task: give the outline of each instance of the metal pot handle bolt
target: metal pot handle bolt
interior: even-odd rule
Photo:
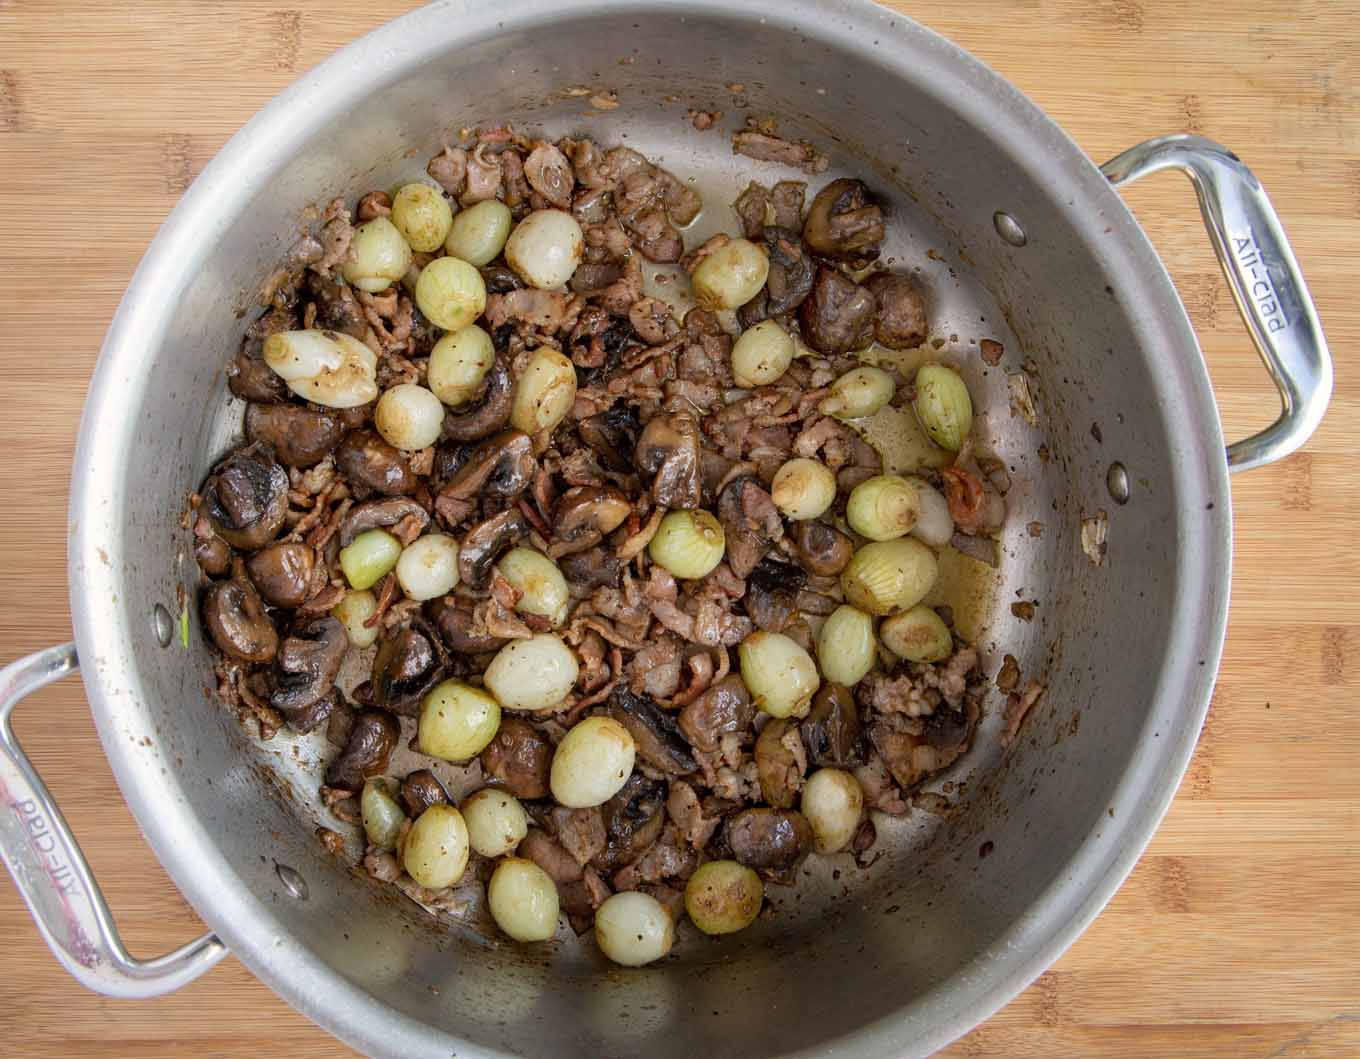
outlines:
[[[174,991],[200,976],[223,958],[229,950],[210,933],[170,953],[150,960],[135,959],[124,947],[107,904],[66,821],[17,740],[11,725],[12,710],[25,696],[77,670],[79,662],[73,642],[32,654],[0,669],[0,855],[45,939],[62,966],[82,984],[95,992],[123,999],[144,999]]]
[[[1233,153],[1217,143],[1197,135],[1179,134],[1155,138],[1129,149],[1102,165],[1101,172],[1117,187],[1166,168],[1184,171],[1194,186],[1208,232],[1235,299],[1256,346],[1282,397],[1282,414],[1269,428],[1227,447],[1228,469],[1236,473],[1282,460],[1305,443],[1321,421],[1333,389],[1333,368],[1330,353],[1310,294],[1274,208],[1257,178]]]

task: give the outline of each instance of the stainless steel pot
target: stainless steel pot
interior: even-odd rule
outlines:
[[[1234,155],[1196,136],[1153,140],[1099,168],[1013,87],[951,44],[893,13],[859,1],[599,0],[585,6],[507,0],[491,5],[439,3],[396,21],[338,53],[279,97],[234,138],[189,190],[148,251],[110,328],[85,409],[73,478],[69,568],[76,639],[0,671],[1,851],[54,953],[84,985],[115,996],[148,996],[179,987],[231,951],[295,1007],[358,1048],[391,1056],[780,1054],[920,1054],[949,1041],[995,1011],[1056,958],[1110,898],[1153,832],[1188,761],[1209,700],[1224,630],[1232,539],[1226,473],[1283,458],[1315,429],[1331,392],[1331,362],[1307,291],[1265,193]],[[947,822],[922,812],[882,827],[884,855],[870,871],[836,879],[824,862],[749,933],[717,942],[688,939],[666,963],[636,972],[610,967],[574,938],[531,953],[465,929],[436,929],[413,908],[336,867],[314,838],[317,741],[281,736],[261,746],[206,692],[211,660],[196,631],[183,647],[172,618],[180,585],[192,595],[197,575],[180,521],[186,495],[237,431],[241,410],[226,399],[223,372],[253,292],[290,241],[303,206],[414,175],[452,129],[491,119],[628,141],[683,174],[700,174],[713,218],[757,165],[733,157],[723,132],[697,133],[683,118],[687,106],[779,116],[782,131],[823,145],[838,168],[864,175],[894,204],[892,255],[924,269],[937,333],[961,348],[985,336],[1006,344],[1004,371],[964,358],[992,439],[1016,479],[1000,577],[987,606],[989,665],[1003,647],[1050,686],[1015,748],[1000,751],[996,703],[975,749],[941,788],[955,805]],[[161,861],[214,933],[152,962],[129,957],[68,829],[13,737],[8,715],[24,694],[75,669],[77,652],[104,746],[128,802]],[[1167,167],[1189,174],[1231,287],[1284,401],[1275,426],[1225,450],[1199,348],[1167,272],[1112,186]],[[1006,377],[1028,355],[1037,364],[1038,428],[1006,412]],[[1108,559],[1095,565],[1080,546],[1080,520],[1108,512]],[[1035,623],[1018,622],[1007,609],[1016,588],[1042,603]],[[618,109],[598,112],[569,87],[617,90]]]

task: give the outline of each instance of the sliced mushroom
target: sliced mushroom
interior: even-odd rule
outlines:
[[[801,734],[810,761],[817,766],[853,767],[865,763],[861,723],[854,699],[848,688],[843,685],[828,682],[822,684],[814,698],[811,711],[801,724]]]
[[[905,276],[888,273],[878,273],[868,278],[863,285],[874,296],[876,305],[875,326],[875,340],[881,344],[893,349],[908,349],[921,345],[927,337],[928,328],[924,295],[912,280]]]
[[[338,534],[341,546],[347,546],[360,534],[374,528],[394,526],[408,518],[414,518],[419,522],[421,531],[429,524],[429,515],[423,506],[413,500],[401,496],[389,499],[368,501],[354,506],[341,523]]]
[[[554,746],[546,736],[525,719],[507,716],[503,718],[497,733],[479,756],[483,771],[491,785],[505,789],[519,798],[530,800],[546,797],[549,792],[549,778]]]
[[[769,881],[784,884],[793,882],[797,867],[813,848],[813,838],[810,826],[801,813],[790,809],[756,808],[739,812],[725,819],[721,842],[738,862],[752,869]]]
[[[799,315],[804,340],[815,350],[828,355],[838,355],[867,347],[873,340],[876,306],[873,295],[835,268],[820,266],[817,271],[810,295],[800,304]]]
[[[331,692],[348,647],[348,639],[343,625],[334,617],[326,615],[314,619],[294,631],[281,642],[271,675],[273,690],[270,696],[271,706],[287,714],[306,709]]]
[[[603,712],[623,725],[633,737],[638,755],[644,762],[656,769],[669,774],[682,775],[695,771],[698,766],[678,728],[676,720],[650,699],[633,693],[620,685],[614,691]]]
[[[309,706],[294,710],[281,711],[289,728],[294,731],[303,734],[313,731],[323,723],[327,723],[344,705],[343,695],[338,688],[333,687],[328,693]]]
[[[215,643],[227,656],[247,662],[267,662],[275,657],[279,644],[277,632],[254,585],[242,577],[212,583],[205,592],[202,605],[203,619]]]
[[[581,421],[578,426],[578,431],[582,439],[597,455],[604,466],[616,471],[627,471],[632,469],[627,455],[636,449],[642,428],[636,409],[625,401],[617,401],[606,410]]]
[[[201,509],[207,516],[214,531],[230,545],[245,550],[253,550],[272,540],[284,523],[288,508],[288,475],[276,461],[268,446],[256,443],[236,451],[220,464],[204,485]]]
[[[772,543],[783,536],[783,524],[778,511],[769,495],[753,475],[739,475],[725,486],[718,498],[717,515],[726,536],[726,559],[734,575],[741,579],[747,578],[768,552]]]
[[[600,871],[609,872],[634,861],[660,837],[666,817],[667,784],[634,771],[621,790],[600,807],[606,838],[605,849],[591,862]]]
[[[781,632],[797,618],[799,610],[799,592],[806,586],[807,574],[802,568],[788,563],[765,558],[753,569],[747,580],[747,593],[744,601],[747,612],[758,628],[774,632]]]
[[[443,786],[433,772],[427,769],[422,769],[408,775],[400,785],[400,796],[409,816],[414,819],[418,817],[429,807],[436,804],[449,804],[449,798]]]
[[[632,506],[621,491],[611,487],[578,486],[570,488],[559,498],[554,509],[553,535],[564,541],[576,540],[591,534],[602,536],[611,532],[624,522],[632,511]]]
[[[514,271],[504,264],[493,264],[482,267],[480,271],[488,294],[507,293],[514,290],[523,289],[525,285],[523,281]]]
[[[448,657],[440,637],[423,619],[415,618],[408,625],[387,634],[379,645],[373,663],[370,680],[370,693],[373,704],[405,716],[418,716],[422,697],[445,676],[448,666]]]
[[[762,797],[772,808],[791,809],[795,804],[807,763],[805,753],[796,723],[787,718],[776,718],[769,721],[761,731],[755,743],[754,754]]]
[[[472,606],[459,600],[456,596],[448,595],[431,604],[431,617],[449,651],[474,654],[496,651],[509,641],[503,638],[490,635],[485,628],[477,629]]]
[[[606,546],[599,546],[561,557],[558,564],[566,580],[579,588],[588,590],[603,586],[618,587],[621,582],[623,565],[614,549]]]
[[[698,425],[691,413],[680,411],[655,416],[644,427],[634,453],[634,462],[641,473],[652,480],[651,493],[658,506],[674,509],[696,509],[702,504],[702,482]]]
[[[461,412],[446,411],[441,433],[442,439],[454,441],[478,441],[503,428],[509,421],[513,405],[513,385],[508,363],[500,356],[487,373],[483,396],[475,405]]]
[[[700,751],[711,753],[720,749],[722,735],[748,732],[756,713],[756,707],[741,677],[733,672],[707,689],[693,701],[682,709],[678,717],[678,727],[690,744]]]
[[[529,535],[529,523],[517,508],[510,508],[472,527],[465,536],[459,550],[458,561],[459,578],[462,582],[475,588],[484,586],[490,575],[491,567],[502,552]]]
[[[389,495],[404,495],[414,491],[418,482],[406,456],[371,429],[354,430],[344,438],[336,452],[336,464],[339,471],[353,483],[373,492]]]
[[[768,318],[792,312],[802,304],[812,290],[816,268],[810,251],[796,231],[774,226],[766,226],[759,236],[767,249],[769,258],[769,272],[765,285],[755,299],[740,308],[739,317],[744,329]]]
[[[479,444],[440,492],[440,498],[467,500],[480,496],[513,497],[524,491],[532,481],[538,465],[533,455],[531,438],[520,430],[505,430]]]
[[[347,431],[340,418],[332,414],[314,411],[296,404],[270,404],[250,403],[247,408],[244,423],[246,439],[255,442],[263,442],[271,446],[279,461],[288,467],[311,468],[336,448]]]
[[[863,182],[848,177],[833,181],[821,190],[813,200],[803,230],[803,238],[814,253],[823,257],[846,261],[860,268],[878,256],[885,233],[884,219],[880,208],[876,205]]]
[[[326,786],[356,792],[361,789],[366,778],[382,774],[386,770],[390,756],[400,736],[400,725],[396,718],[382,710],[368,709],[357,713],[345,749],[328,767],[325,776]]]
[[[300,605],[309,597],[316,557],[314,549],[300,542],[283,541],[271,544],[251,555],[245,562],[247,573],[263,598],[273,606],[293,608]]]
[[[839,574],[848,564],[853,554],[853,543],[849,537],[832,526],[814,519],[796,522],[791,533],[798,563],[810,574],[817,576],[833,576]]]
[[[252,402],[274,403],[286,401],[290,396],[286,383],[262,358],[242,351],[238,353],[227,369],[229,390],[235,397]]]

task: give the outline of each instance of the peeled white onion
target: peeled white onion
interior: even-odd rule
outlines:
[[[457,809],[447,804],[435,804],[427,808],[415,821],[406,837],[402,859],[405,870],[418,884],[432,890],[444,889],[458,882],[462,877],[468,863],[469,847],[467,830],[464,820]]]
[[[435,325],[448,331],[456,331],[473,323],[486,308],[486,291],[484,281],[476,267],[456,257],[441,257],[430,262],[421,271],[416,283],[415,297],[420,311]]]
[[[565,417],[574,403],[577,390],[576,369],[571,360],[557,351],[541,347],[532,357],[516,384],[511,413],[511,426],[531,435],[541,431],[554,429]]]
[[[412,249],[420,252],[429,253],[437,250],[443,245],[453,219],[452,208],[439,189],[425,183],[411,183],[400,188],[392,200],[390,219]]]
[[[813,696],[820,685],[820,677],[812,657],[795,641],[781,633],[757,630],[746,637],[739,646],[740,675],[758,708],[773,717],[806,716]]]
[[[857,829],[863,812],[863,791],[852,773],[832,768],[822,768],[808,778],[802,793],[800,809],[812,829],[816,851],[825,854],[837,852],[849,844]]]
[[[696,300],[700,307],[711,310],[736,309],[755,297],[765,283],[769,273],[769,260],[764,250],[749,240],[738,238],[729,241],[702,259],[691,274],[691,286]]]
[[[488,667],[483,678],[486,687],[506,709],[536,710],[556,706],[569,694],[579,675],[579,664],[575,655],[559,636],[549,633],[539,633],[528,639],[516,640],[501,648]]]
[[[764,320],[743,332],[736,340],[732,348],[731,359],[734,380],[739,387],[748,388],[770,384],[782,377],[792,363],[796,347],[791,337],[775,320]]]
[[[495,361],[495,351],[492,337],[475,323],[446,334],[437,341],[431,351],[427,369],[427,386],[441,401],[452,408],[470,402],[478,393],[485,377]]]
[[[908,480],[916,487],[920,503],[920,513],[917,521],[910,531],[912,536],[937,549],[944,547],[952,537],[955,529],[953,519],[949,511],[948,503],[944,496],[920,476],[908,476]]]
[[[437,598],[450,592],[457,584],[459,579],[457,563],[459,546],[455,539],[444,534],[430,533],[419,538],[403,549],[395,568],[396,576],[405,596],[410,599],[421,601]]]
[[[596,715],[587,717],[569,730],[554,752],[550,773],[550,788],[553,796],[560,804],[572,808],[589,808],[604,803],[623,787],[632,771],[635,759],[636,748],[632,736],[622,724],[608,717]]]
[[[447,253],[480,267],[490,263],[504,247],[512,226],[512,215],[508,206],[496,199],[489,199],[472,205],[454,217],[445,243]]]
[[[515,941],[530,942],[549,940],[556,932],[559,913],[559,896],[553,880],[536,864],[526,859],[507,857],[499,862],[487,886],[488,907],[498,927]]]
[[[399,229],[386,217],[377,217],[356,227],[349,248],[348,258],[342,268],[343,277],[352,286],[370,293],[376,293],[384,290],[405,276],[412,263],[412,251]]]
[[[263,344],[263,357],[268,366],[285,381],[291,391],[307,400],[330,408],[349,408],[366,404],[379,396],[376,378],[377,356],[367,345],[345,332],[314,330],[279,332],[266,338]]]
[[[539,210],[531,213],[514,228],[505,244],[505,257],[511,268],[531,286],[547,290],[564,288],[584,255],[584,238],[581,226],[571,214],[560,210]]]
[[[418,450],[434,444],[439,438],[444,416],[443,404],[429,389],[412,383],[403,383],[387,389],[379,399],[374,412],[374,425],[380,435],[390,444],[399,449]]]
[[[504,791],[493,788],[482,788],[465,799],[460,806],[468,830],[471,847],[480,855],[491,858],[511,853],[527,833],[528,819],[524,808],[514,796]]]
[[[664,906],[652,896],[636,891],[615,893],[597,909],[594,924],[596,941],[604,955],[614,962],[624,966],[641,966],[661,958],[669,952],[674,942],[674,923]]]
[[[496,569],[521,595],[515,607],[516,611],[547,617],[554,626],[560,626],[566,620],[569,597],[567,582],[557,564],[551,559],[532,548],[518,547],[510,550],[496,563]]]

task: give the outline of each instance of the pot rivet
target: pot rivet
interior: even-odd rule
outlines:
[[[1109,467],[1106,480],[1108,492],[1113,500],[1120,505],[1127,503],[1130,497],[1129,479],[1126,469],[1122,463],[1115,461]]]
[[[174,631],[173,619],[167,609],[161,604],[157,603],[153,608],[153,631],[159,645],[164,648],[170,645]]]
[[[994,227],[1003,240],[1012,245],[1018,247],[1024,246],[1027,241],[1027,236],[1024,230],[1012,216],[1003,211],[996,211],[993,218]]]
[[[306,900],[309,896],[309,890],[305,879],[292,867],[276,862],[276,873],[290,895],[298,900]]]

